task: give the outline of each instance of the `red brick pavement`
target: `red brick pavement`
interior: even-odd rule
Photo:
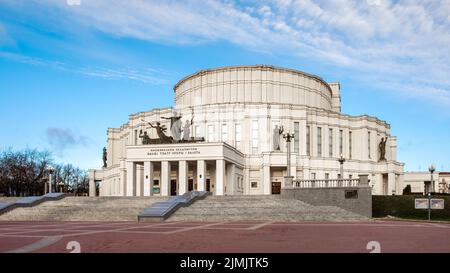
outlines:
[[[252,221],[230,222],[172,222],[156,223],[114,222],[0,222],[0,252],[57,252],[68,253],[67,244],[72,241],[79,242],[82,252],[93,252],[174,253],[186,252],[193,253],[257,253],[350,252],[368,253],[367,244],[371,241],[380,242],[381,252],[450,252],[450,224],[384,221],[356,222],[264,222]]]

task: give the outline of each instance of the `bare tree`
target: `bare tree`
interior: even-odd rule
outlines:
[[[63,191],[82,195],[88,191],[88,176],[86,171],[77,168],[70,164],[62,165],[58,164],[54,164],[51,155],[48,151],[39,151],[31,149],[27,149],[20,151],[14,151],[10,148],[0,153],[0,195],[15,196],[23,196],[40,195],[44,194],[45,185],[48,181],[48,174],[47,169],[51,166],[55,169],[55,173],[52,188],[59,190],[59,184],[64,185]]]
[[[0,154],[0,164],[1,174],[0,178],[2,187],[2,192],[6,192],[8,195],[23,196],[34,195],[42,193],[45,180],[45,173],[47,168],[52,162],[49,152],[45,151],[41,152],[36,150],[28,149],[16,152],[9,149]]]

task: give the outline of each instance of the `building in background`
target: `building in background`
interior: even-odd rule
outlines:
[[[404,180],[401,186],[404,190],[408,185],[411,187],[411,194],[426,194],[431,191],[431,192],[442,193],[450,193],[450,188],[449,190],[450,182],[450,172],[433,172],[434,190],[433,186],[430,172],[405,172]]]
[[[340,164],[338,160],[342,155],[345,159],[343,178],[357,178],[359,174],[369,174],[370,183],[374,194],[401,194],[403,189],[404,164],[397,161],[397,138],[391,135],[389,124],[375,117],[365,115],[352,116],[341,113],[340,83],[328,83],[319,77],[295,70],[263,65],[225,67],[200,71],[184,78],[174,86],[175,104],[173,108],[156,109],[131,115],[127,123],[118,128],[110,128],[107,133],[108,137],[104,168],[90,171],[90,181],[100,183],[100,196],[120,196],[179,195],[191,190],[207,190],[216,195],[267,195],[279,193],[283,185],[283,178],[287,173],[286,142],[282,136],[286,133],[294,133],[295,137],[291,144],[291,173],[295,179],[340,179]]]

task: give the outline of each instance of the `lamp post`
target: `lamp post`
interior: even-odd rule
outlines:
[[[295,134],[293,134],[287,133],[283,135],[283,138],[286,139],[287,151],[287,176],[290,177],[291,177],[291,172],[290,168],[291,162],[291,140],[295,138]]]
[[[54,168],[50,166],[47,169],[49,175],[48,182],[48,193],[52,193],[52,176],[54,172]]]
[[[431,173],[430,187],[432,187],[432,189],[429,189],[428,192],[428,221],[432,220],[431,219],[431,190],[432,190],[434,194],[434,186],[433,173],[434,173],[436,169],[434,165],[430,165],[429,169],[430,175]]]
[[[342,181],[343,177],[343,165],[346,160],[345,159],[343,156],[343,155],[341,152],[340,158],[338,160],[340,164],[340,178]]]

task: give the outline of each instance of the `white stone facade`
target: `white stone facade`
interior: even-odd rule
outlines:
[[[445,193],[450,193],[450,172],[434,172],[432,176],[430,172],[405,172],[404,180],[401,186],[402,192],[408,184],[411,188],[411,192],[416,193],[427,194],[428,192]]]
[[[404,174],[403,165],[396,160],[397,144],[396,137],[390,135],[390,125],[374,117],[366,116],[350,116],[341,113],[339,83],[326,83],[321,78],[295,70],[261,65],[227,67],[200,71],[181,80],[175,87],[175,104],[174,108],[156,109],[131,115],[128,122],[119,128],[109,128],[107,146],[108,158],[107,167],[100,170],[91,170],[91,182],[100,180],[100,196],[137,196],[182,194],[188,190],[208,190],[218,195],[229,194],[271,194],[279,188],[286,173],[287,160],[285,140],[280,136],[280,150],[274,150],[274,126],[283,126],[285,132],[295,133],[295,139],[291,143],[291,174],[297,179],[337,179],[340,167],[338,159],[342,153],[346,161],[344,165],[344,178],[357,178],[359,174],[368,174],[374,194],[401,194]],[[182,124],[193,120],[190,130],[193,136],[206,138],[204,143],[187,143],[143,145],[139,135],[141,130],[146,131],[151,138],[158,138],[155,131],[146,122],[160,122],[168,128],[167,132],[170,136],[170,121],[160,118],[173,116],[175,112],[182,115]],[[387,135],[386,160],[380,161],[378,144]]]

